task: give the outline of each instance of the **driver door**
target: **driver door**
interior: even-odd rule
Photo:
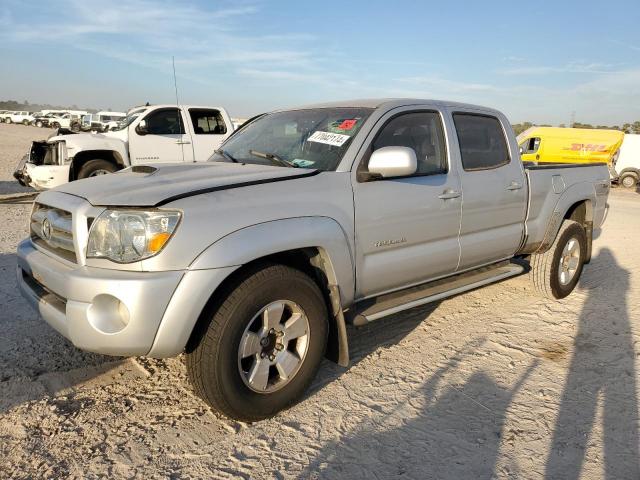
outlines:
[[[143,120],[146,124],[146,134],[133,125],[129,127],[129,149],[131,164],[183,162],[193,162],[194,158],[191,146],[191,137],[185,130],[185,119],[182,115],[181,110],[177,108],[163,108],[151,112],[138,122],[133,122],[137,127]]]

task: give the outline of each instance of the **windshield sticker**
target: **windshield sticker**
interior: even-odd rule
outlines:
[[[357,121],[357,119],[346,119],[339,124],[337,128],[341,130],[350,130],[356,125]]]
[[[293,164],[297,167],[304,168],[309,167],[316,163],[316,162],[309,160],[301,159],[297,159],[292,160],[292,164]]]
[[[315,131],[306,141],[321,143],[339,147],[343,145],[348,139],[349,141],[350,136],[341,134],[321,131]]]

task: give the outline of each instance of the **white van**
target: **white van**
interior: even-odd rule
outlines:
[[[618,175],[617,179],[619,184],[627,188],[636,188],[640,180],[640,134],[625,134],[623,142],[619,152],[619,155],[614,165],[615,170]]]

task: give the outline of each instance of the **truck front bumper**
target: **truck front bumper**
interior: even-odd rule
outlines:
[[[69,165],[36,165],[29,162],[20,165],[13,175],[21,185],[33,187],[37,190],[46,190],[69,182]]]
[[[47,323],[81,349],[104,354],[127,356],[148,355],[158,357],[175,356],[183,350],[201,312],[213,291],[232,269],[221,269],[193,271],[136,272],[81,266],[70,266],[40,251],[27,239],[18,245],[17,281],[21,293],[40,314]]]

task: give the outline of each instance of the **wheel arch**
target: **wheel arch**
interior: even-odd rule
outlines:
[[[547,227],[543,240],[534,253],[544,253],[551,247],[559,232],[564,220],[572,220],[578,222],[584,227],[587,239],[587,250],[585,259],[585,263],[589,262],[591,257],[593,233],[593,229],[595,205],[595,195],[586,194],[582,189],[576,188],[570,188],[561,196],[556,205],[549,221]]]
[[[72,181],[78,178],[78,175],[83,165],[92,160],[100,159],[108,161],[114,164],[117,168],[119,170],[126,167],[126,166],[122,157],[117,151],[111,150],[89,150],[87,151],[82,151],[75,155],[70,165],[69,174],[69,181]]]
[[[327,348],[327,357],[343,366],[347,366],[349,359],[346,325],[343,311],[353,300],[355,285],[353,258],[345,233],[336,221],[327,217],[304,217],[271,221],[245,228],[232,233],[212,244],[199,255],[190,266],[190,269],[207,269],[237,266],[212,293],[193,329],[187,345],[189,349],[202,333],[202,325],[207,319],[202,317],[232,290],[236,284],[249,273],[269,264],[283,264],[302,271],[315,281],[323,294],[329,315],[329,342]]]

